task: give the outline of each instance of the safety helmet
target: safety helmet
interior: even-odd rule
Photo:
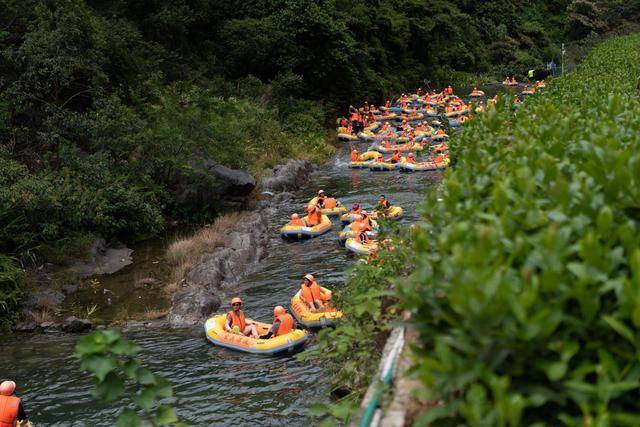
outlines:
[[[311,274],[307,274],[303,277],[306,279],[312,282],[313,280],[314,282],[314,276]]]
[[[300,216],[296,213],[294,213],[293,215],[292,213],[291,219],[298,219],[299,217]]]
[[[360,207],[359,203],[354,203],[352,206],[352,210],[356,210],[360,208]]]
[[[414,153],[409,153],[408,156],[410,158],[414,158],[414,156],[415,158]]]
[[[232,297],[231,303],[232,305],[237,303],[241,304],[244,302],[238,297],[234,297],[233,299]]]
[[[285,314],[286,314],[286,311],[284,307],[280,306],[277,306],[275,307],[273,312],[275,317]]]
[[[324,189],[323,191],[322,189],[318,191],[318,195],[323,194],[324,194]]]
[[[0,395],[7,396],[8,396],[12,395],[15,390],[17,384],[13,381],[5,381],[0,384]]]

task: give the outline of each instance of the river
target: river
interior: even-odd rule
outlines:
[[[330,379],[316,361],[299,361],[295,355],[268,357],[245,354],[213,346],[205,340],[203,328],[191,330],[171,330],[153,329],[131,332],[126,335],[141,346],[140,357],[148,368],[172,381],[179,417],[193,425],[210,426],[245,425],[300,426],[309,424],[307,409],[312,403],[328,401]],[[295,200],[280,205],[271,226],[271,239],[268,254],[255,271],[243,280],[237,293],[245,302],[244,310],[251,317],[264,320],[272,319],[272,310],[275,305],[287,306],[303,275],[311,272],[322,285],[338,291],[343,284],[345,269],[357,260],[338,244],[339,220],[334,220],[334,231],[318,238],[300,242],[284,242],[277,232],[294,210],[302,214],[304,203],[313,197],[318,188],[322,188],[348,206],[359,201],[365,209],[374,205],[380,194],[385,194],[390,201],[403,207],[406,215],[399,221],[409,224],[419,219],[418,207],[423,200],[425,192],[436,191],[442,176],[441,172],[414,173],[376,172],[348,169],[346,159],[350,144],[341,143],[339,153],[316,172],[310,184],[295,193]],[[2,337],[3,345],[0,354],[0,378],[11,377],[18,385],[18,393],[24,400],[26,410],[32,421],[39,426],[112,426],[121,405],[98,404],[90,395],[92,387],[87,374],[80,371],[78,362],[72,354],[78,335],[11,335]],[[489,96],[496,92],[497,87],[483,87]],[[360,143],[357,148],[366,149],[366,144]]]

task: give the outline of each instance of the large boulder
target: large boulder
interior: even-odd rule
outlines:
[[[133,262],[132,256],[133,250],[125,247],[121,248],[111,248],[107,247],[105,240],[100,237],[94,240],[90,249],[88,259],[74,262],[70,267],[71,271],[83,277],[88,277],[94,275],[111,274],[120,270]]]
[[[215,176],[219,190],[223,196],[244,197],[251,193],[255,187],[256,183],[255,178],[247,172],[243,170],[232,169],[221,165],[210,165],[206,168]]]
[[[242,206],[246,201],[247,196],[252,192],[256,184],[254,177],[246,171],[233,169],[204,160],[192,164],[190,168],[175,170],[171,179],[174,204],[195,209],[205,209],[220,203],[232,206]]]
[[[215,312],[221,306],[221,301],[219,297],[203,287],[193,286],[178,290],[173,297],[171,310],[167,318],[170,325],[174,327],[189,327],[199,323],[205,318]]]
[[[268,175],[263,178],[261,182],[261,187],[263,191],[274,192],[278,192],[294,190],[298,189],[308,181],[310,177],[310,173],[314,170],[314,166],[310,162],[303,160],[295,160],[291,159],[286,163],[273,168]]]

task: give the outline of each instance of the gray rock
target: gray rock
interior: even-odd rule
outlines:
[[[35,332],[37,328],[37,324],[35,322],[31,322],[27,321],[28,322],[21,322],[13,326],[12,329],[14,332],[27,333],[31,333]]]
[[[206,317],[214,313],[220,307],[221,303],[221,299],[203,287],[194,286],[181,289],[175,293],[173,297],[171,310],[167,319],[170,325],[174,327],[188,327],[200,322]]]
[[[289,160],[286,164],[276,166],[272,171],[270,175],[263,178],[261,184],[262,191],[279,192],[298,189],[309,180],[310,173],[314,170],[314,166],[310,162],[303,160]]]
[[[62,327],[65,332],[74,333],[78,333],[92,328],[93,324],[89,320],[76,318],[74,315],[65,319],[64,323]]]
[[[69,271],[82,277],[86,277],[94,275],[111,274],[120,270],[133,262],[132,256],[133,250],[126,248],[109,248],[103,238],[96,238],[92,244],[86,260],[79,260],[75,262],[69,267]],[[78,290],[76,288],[72,293]]]
[[[251,193],[255,187],[256,183],[255,178],[246,171],[233,169],[220,165],[207,165],[207,169],[215,176],[216,180],[220,186],[220,190],[223,195],[232,196],[245,196]]]
[[[60,324],[52,322],[44,322],[39,325],[39,326],[45,334],[46,333],[53,333],[61,331],[62,327]]]

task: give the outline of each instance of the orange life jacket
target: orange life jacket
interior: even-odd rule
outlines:
[[[350,160],[351,162],[355,162],[359,160],[359,156],[357,152],[356,151],[352,151],[350,155]]]
[[[308,209],[308,214],[307,219],[309,224],[313,226],[316,225],[320,224],[322,221],[322,214],[319,208],[315,207],[312,207]]]
[[[290,314],[286,313],[276,317],[274,320],[280,321],[280,325],[277,332],[276,332],[275,336],[280,336],[288,333],[292,330],[294,326],[294,322],[293,318]]]
[[[329,198],[325,198],[323,205],[323,208],[327,209],[331,209],[336,207],[337,206],[337,202],[334,198],[330,197]]]
[[[298,218],[299,219],[294,219],[290,220],[289,225],[294,226],[305,226],[305,222],[302,219]]]
[[[240,332],[243,332],[246,327],[246,322],[244,314],[241,309],[239,312],[239,315],[236,315],[234,311],[230,310],[227,314],[231,317],[231,328],[235,327],[233,326],[238,326]]]
[[[390,158],[394,161],[399,162],[401,159],[401,154],[399,153],[393,153],[392,157]]]
[[[13,396],[8,396],[0,395],[0,427],[13,427],[16,425],[20,404],[20,398]]]
[[[308,286],[303,283],[301,286],[301,297],[308,305],[312,305],[314,301],[322,300],[322,296],[319,287],[315,281],[310,285]],[[316,285],[315,287],[313,286],[314,282]]]

